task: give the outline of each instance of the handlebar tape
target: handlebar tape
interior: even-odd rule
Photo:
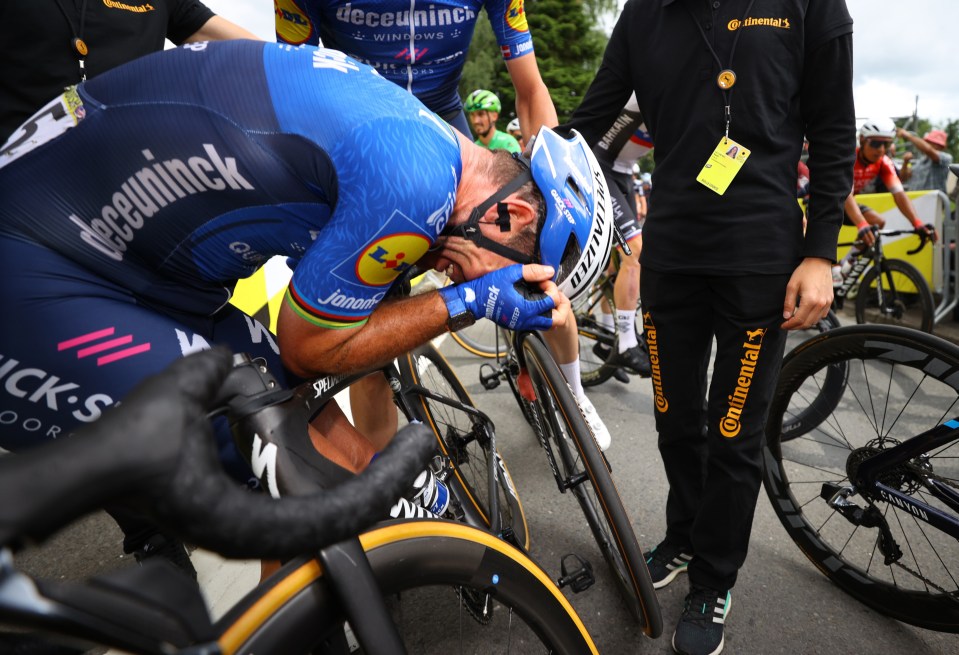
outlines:
[[[405,491],[436,447],[431,431],[423,425],[406,427],[366,472],[334,490],[278,500],[240,489],[223,471],[217,459],[207,410],[214,406],[218,391],[231,369],[231,354],[219,347],[178,360],[165,371],[144,381],[124,400],[122,408],[113,409],[75,435],[17,455],[0,457],[0,545],[17,549],[44,538],[71,521],[118,498],[131,498],[163,525],[186,540],[229,557],[288,558],[349,537],[385,515],[390,505]]]

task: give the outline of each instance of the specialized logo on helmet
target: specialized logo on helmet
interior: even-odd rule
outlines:
[[[314,32],[313,27],[304,11],[292,0],[274,0],[274,5],[276,17],[275,21],[277,34],[285,42],[298,45],[306,42]]]
[[[720,433],[725,437],[732,438],[737,437],[741,430],[740,418],[746,403],[753,379],[766,329],[746,330],[746,339],[743,345],[743,355],[740,361],[741,365],[740,371],[736,381],[736,386],[732,394],[728,396],[729,408],[726,414],[720,419],[719,426]]]
[[[741,27],[764,26],[782,29],[791,29],[789,18],[754,18],[750,17],[743,20],[735,19],[731,20],[727,25],[728,31],[736,31]]]
[[[374,286],[380,286],[388,284],[415,263],[429,248],[430,241],[420,234],[404,233],[384,237],[372,243],[357,260],[355,270],[357,278],[363,283]]]
[[[571,276],[572,288],[579,288],[586,277],[590,275],[594,267],[594,261],[607,254],[606,249],[610,243],[602,243],[603,235],[600,230],[593,229],[591,233],[589,242],[583,246],[584,252],[576,269]],[[606,187],[602,177],[603,173],[598,169],[594,172],[597,182],[594,187],[594,201],[596,209],[596,221],[602,224],[606,221]],[[570,170],[576,171],[575,167]]]
[[[511,1],[506,13],[506,23],[513,29],[520,32],[528,32],[528,25],[525,13],[524,0],[511,0]]]

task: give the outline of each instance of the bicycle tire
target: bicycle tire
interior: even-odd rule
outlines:
[[[826,371],[821,388],[812,389],[810,397],[806,399],[806,407],[799,407],[782,421],[781,440],[786,441],[806,434],[829,416],[835,408],[842,396],[846,382],[847,368],[843,361],[830,366]],[[829,310],[827,316],[808,329],[787,332],[786,355],[809,339],[817,336],[827,331],[842,326],[834,310]]]
[[[486,532],[461,523],[435,520],[393,522],[374,528],[359,537],[381,592],[399,606],[398,628],[410,653],[439,652],[464,652],[448,645],[449,640],[466,636],[485,652],[499,651],[503,638],[497,630],[509,628],[508,638],[520,641],[511,652],[531,653],[530,642],[538,642],[545,651],[573,655],[598,652],[580,617],[545,572],[522,552]],[[339,604],[324,580],[321,566],[313,559],[301,558],[291,562],[257,588],[216,624],[223,655],[258,653],[330,653],[323,645],[331,636],[342,632],[344,620]],[[474,589],[491,595],[498,606],[487,626],[463,616],[464,606],[445,587]],[[459,614],[459,635],[455,618],[452,622],[445,615]]]
[[[855,301],[856,323],[869,323],[899,325],[913,328],[931,333],[934,328],[935,304],[928,283],[915,266],[903,260],[891,259],[884,259],[878,269],[874,264],[863,275]],[[878,290],[873,287],[878,283],[882,284],[883,298],[883,307],[879,307]]]
[[[471,506],[474,523],[490,527],[489,459],[493,454],[488,441],[478,427],[476,420],[469,414],[420,395],[413,407],[423,422],[430,426],[436,436],[443,454],[449,459],[454,475],[450,480],[459,499]],[[472,407],[476,406],[445,357],[429,342],[398,359],[401,378],[422,386],[438,395],[452,398]],[[529,550],[529,531],[522,504],[502,456],[497,453],[500,515],[503,527],[511,530],[516,545]]]
[[[821,497],[832,492],[822,484],[850,485],[850,472],[861,460],[953,417],[959,402],[959,384],[954,374],[959,367],[959,347],[935,336],[898,326],[858,325],[833,329],[797,348],[786,358],[770,409],[765,450],[764,487],[782,526],[807,558],[836,585],[872,609],[898,620],[927,629],[959,633],[959,556],[955,539],[916,519],[909,511],[861,489],[847,499],[864,509],[873,504],[885,518],[892,537],[906,554],[900,562],[888,565],[879,549],[879,529],[855,526]],[[781,441],[778,426],[802,398],[802,387],[819,385],[825,369],[839,362],[847,363],[848,377],[842,398],[828,418],[804,437]],[[959,491],[959,468],[955,463],[959,443],[954,442],[881,474],[882,481],[947,512],[949,508],[923,491],[922,480],[935,473]]]
[[[611,285],[607,277],[603,275],[592,287],[583,300],[577,302],[574,308],[578,331],[581,384],[585,387],[600,385],[612,376],[614,369],[606,365],[606,361],[619,342],[615,329],[610,329],[601,324],[598,317],[601,310],[601,302],[605,297],[611,308],[615,308]]]
[[[509,347],[508,339],[504,338],[502,331],[493,321],[481,319],[471,326],[450,333],[451,338],[463,348],[472,354],[485,358],[496,358],[505,356]]]
[[[559,455],[557,464],[565,481],[573,481],[571,489],[581,507],[598,546],[613,573],[629,611],[647,635],[654,638],[662,633],[661,612],[640,545],[611,475],[608,463],[596,443],[560,370],[539,337],[529,336],[523,340],[523,351],[536,394],[536,407],[540,419],[533,428],[542,431],[541,438],[549,441]]]

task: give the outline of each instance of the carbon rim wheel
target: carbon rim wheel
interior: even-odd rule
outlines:
[[[800,347],[785,362],[770,411],[765,452],[765,487],[783,526],[805,555],[836,584],[868,606],[895,619],[929,629],[951,632],[959,631],[959,552],[956,540],[926,523],[911,505],[893,503],[871,492],[856,489],[853,481],[862,462],[956,416],[959,408],[959,347],[926,333],[893,326],[862,325],[834,329]],[[952,442],[880,473],[879,482],[956,518],[957,514],[930,491],[939,484],[959,495],[959,444]],[[845,365],[847,377],[842,396],[829,416],[806,434],[786,441],[779,439],[779,426],[806,403],[804,390],[820,388],[830,366]],[[890,543],[879,528],[856,525],[827,503],[826,497],[845,487],[853,488],[846,500],[884,520],[890,539],[902,550],[902,558],[887,564],[883,547]]]
[[[611,476],[608,464],[598,447],[561,373],[542,342],[533,336],[523,341],[525,357],[537,396],[535,407],[538,415],[537,427],[552,444],[560,474],[567,483],[574,483],[571,489],[581,507],[594,538],[610,569],[628,609],[647,635],[656,638],[662,631],[661,612],[635,532]]]

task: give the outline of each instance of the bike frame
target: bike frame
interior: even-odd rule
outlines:
[[[959,439],[959,416],[918,435],[894,447],[870,457],[862,462],[858,470],[858,479],[857,490],[866,497],[878,496],[908,512],[914,516],[959,540],[959,493],[931,477],[923,480],[925,488],[934,496],[958,514],[952,515],[944,512],[885,484],[880,481],[882,474],[894,470],[927,452],[955,441]]]

